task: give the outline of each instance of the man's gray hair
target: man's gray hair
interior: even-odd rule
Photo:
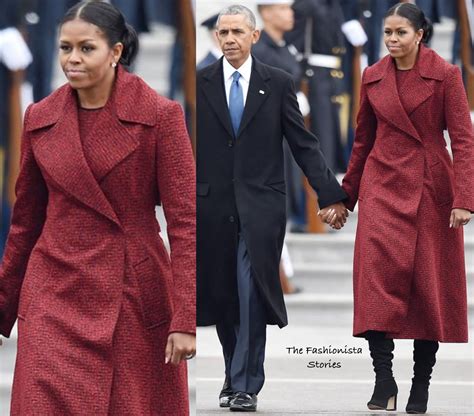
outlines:
[[[256,19],[254,13],[248,8],[244,6],[240,5],[232,5],[225,8],[219,13],[216,25],[216,29],[218,27],[221,17],[227,15],[244,15],[246,19],[247,23],[251,30],[256,30]]]

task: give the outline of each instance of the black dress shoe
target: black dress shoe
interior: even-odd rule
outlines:
[[[227,377],[224,382],[224,384],[221,391],[219,395],[219,406],[222,407],[230,407],[230,403],[232,399],[234,396],[234,391],[233,393],[230,383],[230,381]]]
[[[230,406],[230,411],[252,412],[256,411],[257,407],[257,394],[251,394],[243,392],[237,392],[231,401]]]

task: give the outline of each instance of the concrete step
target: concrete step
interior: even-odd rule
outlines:
[[[319,294],[303,292],[299,294],[285,296],[285,301],[287,308],[289,324],[294,323],[303,326],[307,325],[312,326],[326,326],[331,327],[335,322],[342,323],[351,323],[353,319],[353,298],[351,294],[341,294],[323,293]],[[474,327],[474,298],[470,297],[468,301],[468,317],[470,327]]]
[[[309,263],[314,264],[318,263],[323,264],[337,264],[352,265],[355,237],[354,233],[303,234],[288,233],[286,236],[285,241],[288,247],[291,259],[294,264],[298,264]],[[466,228],[465,243],[465,255],[466,267],[474,267],[474,242],[473,225],[469,224]]]
[[[305,292],[316,294],[326,293],[339,294],[352,294],[352,282],[353,272],[352,265],[348,264],[331,264],[309,263],[297,263],[293,265],[295,273],[292,281],[297,286],[304,288]],[[469,293],[474,296],[474,268],[469,267],[466,274]]]

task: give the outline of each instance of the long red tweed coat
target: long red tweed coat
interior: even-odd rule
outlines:
[[[466,342],[468,337],[465,262],[464,264],[463,230],[449,228],[451,208],[463,208],[474,212],[474,137],[467,100],[459,69],[445,61],[429,48],[422,46],[415,66],[409,73],[399,97],[396,81],[396,67],[392,58],[387,56],[364,72],[361,94],[361,102],[355,141],[348,170],[343,182],[343,188],[349,196],[347,206],[351,210],[359,200],[359,219],[356,238],[354,265],[354,336],[362,335],[367,330],[386,331],[389,337],[432,340],[447,342]],[[453,154],[453,163],[445,145],[443,134],[444,129],[449,130]]]
[[[184,363],[177,367],[165,363],[165,346],[169,332],[195,333],[195,165],[180,105],[159,96],[139,78],[119,69],[112,95],[96,122],[93,138],[84,149],[79,136],[76,94],[68,84],[27,110],[22,147],[21,170],[16,187],[17,198],[3,263],[0,272],[0,333],[8,337],[18,315],[18,349],[11,408],[12,415],[188,415],[187,371]],[[171,253],[171,260],[160,237],[160,228],[155,216],[155,207],[161,200],[167,219]]]

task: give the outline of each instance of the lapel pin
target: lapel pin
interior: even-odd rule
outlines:
[[[262,90],[259,90],[259,93],[263,95],[264,94],[266,93]]]

